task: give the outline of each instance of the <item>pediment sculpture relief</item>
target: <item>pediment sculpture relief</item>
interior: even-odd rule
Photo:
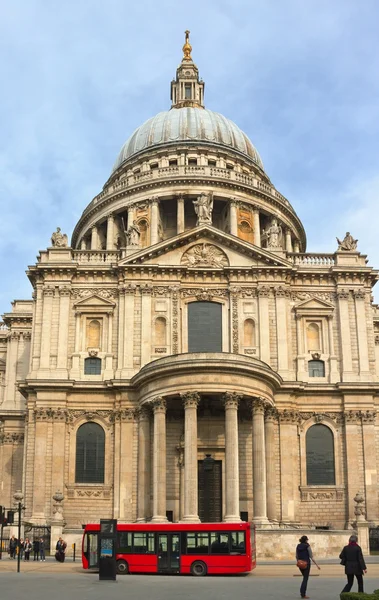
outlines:
[[[227,257],[223,251],[215,245],[203,243],[201,244],[197,244],[193,246],[183,254],[181,264],[191,267],[206,267],[221,268],[228,266],[229,262]]]

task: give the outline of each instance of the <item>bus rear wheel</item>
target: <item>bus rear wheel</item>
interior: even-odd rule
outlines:
[[[117,560],[117,573],[121,575],[127,574],[129,573],[129,569],[128,564],[127,562],[123,560],[119,560],[118,562]]]
[[[207,572],[207,569],[205,563],[201,561],[195,561],[191,566],[191,574],[194,576],[205,576]]]

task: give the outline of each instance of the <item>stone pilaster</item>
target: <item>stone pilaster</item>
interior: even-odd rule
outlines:
[[[330,356],[329,360],[330,364],[330,383],[335,383],[339,381],[339,375],[338,371],[337,358],[335,354],[334,338],[333,333],[333,328],[334,316],[329,314],[327,318],[328,320],[328,332],[329,352]]]
[[[270,329],[269,316],[269,288],[265,286],[261,286],[257,288],[259,317],[259,331],[260,353],[260,359],[270,365],[270,342],[269,333]]]
[[[166,402],[162,397],[158,396],[152,401],[152,405],[154,416],[154,430],[153,453],[153,514],[151,522],[163,522],[167,521],[166,512]]]
[[[366,521],[377,522],[379,518],[379,513],[377,497],[377,491],[378,477],[376,465],[376,461],[372,460],[376,453],[375,436],[375,431],[376,411],[373,410],[362,413],[363,450],[364,464],[365,489],[366,507]]]
[[[58,340],[57,363],[57,368],[54,376],[58,377],[67,378],[68,344],[68,334],[70,310],[70,287],[64,286],[59,289],[59,321]]]
[[[135,428],[135,411],[131,408],[125,408],[120,410],[119,414],[120,426],[120,437],[121,443],[119,468],[120,472],[119,477],[120,484],[119,491],[120,502],[119,503],[120,519],[132,523],[135,519],[135,508],[133,502],[133,480],[135,471],[137,466],[133,459],[133,455]]]
[[[143,366],[151,360],[151,343],[152,321],[152,287],[148,285],[140,288],[142,299],[141,317],[142,321],[141,330],[141,367]]]
[[[358,347],[359,371],[360,381],[370,381],[372,378],[370,372],[368,350],[367,322],[366,317],[365,300],[366,296],[364,288],[360,289],[354,290],[356,320]]]
[[[158,231],[159,211],[158,198],[153,196],[150,200],[151,204],[150,203],[151,211],[151,229],[150,242],[152,246],[158,242]]]
[[[232,198],[229,203],[229,226],[231,235],[238,236],[237,210],[237,201],[233,198]]]
[[[286,379],[288,375],[289,360],[288,353],[289,338],[288,340],[289,333],[287,323],[287,297],[289,297],[289,292],[283,287],[275,288],[276,312],[277,342],[278,370],[279,374]]]
[[[144,522],[148,520],[151,515],[150,498],[150,446],[151,442],[150,435],[150,410],[146,407],[142,406],[138,412],[138,480],[137,503],[137,522]]]
[[[298,412],[293,410],[285,410],[279,413],[280,427],[280,455],[281,459],[280,469],[281,477],[280,481],[281,489],[281,520],[285,523],[290,523],[296,521],[296,499],[298,495],[298,488],[300,484],[294,465],[298,464],[299,456],[297,432],[297,428],[300,418]]]
[[[292,253],[293,250],[292,245],[291,231],[287,228],[285,231],[285,241],[286,251]]]
[[[98,250],[99,248],[99,239],[98,230],[96,225],[93,225],[91,228],[91,250]]]
[[[254,243],[256,246],[261,247],[261,242],[260,221],[260,216],[259,209],[258,207],[254,207],[253,212],[254,236]]]
[[[265,434],[264,420],[265,401],[259,398],[254,398],[252,402],[253,449],[253,522],[258,526],[264,526],[268,523],[267,514],[267,506],[266,465]]]
[[[223,401],[225,408],[225,500],[225,515],[224,520],[227,522],[236,522],[240,520],[239,501],[239,456],[238,433],[238,408],[241,397],[236,393],[227,392],[223,396]]]
[[[114,242],[114,216],[112,213],[107,216],[107,224],[106,245],[106,250],[114,250],[115,245]]]
[[[199,522],[198,509],[198,471],[197,448],[197,408],[200,401],[200,395],[195,392],[187,392],[181,395],[184,407],[185,414],[184,437],[184,514],[182,518],[182,522]]]
[[[50,359],[51,337],[52,313],[54,294],[54,287],[46,286],[43,290],[43,317],[41,337],[40,367],[40,370],[48,371],[50,367]]]
[[[267,516],[269,521],[278,521],[277,513],[276,495],[276,472],[275,449],[275,428],[278,417],[276,408],[268,407],[265,412],[265,445],[266,461],[267,509]]]
[[[351,337],[350,332],[349,305],[349,300],[350,294],[348,289],[341,289],[337,291],[339,312],[339,325],[341,345],[342,367],[342,381],[352,381],[357,378],[352,371]]]
[[[184,232],[185,228],[185,220],[184,203],[184,199],[183,195],[179,195],[177,198],[177,232],[178,234]]]

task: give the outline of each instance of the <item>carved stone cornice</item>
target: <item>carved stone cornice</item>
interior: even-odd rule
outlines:
[[[181,397],[184,407],[184,409],[191,408],[197,408],[201,400],[200,394],[196,392],[193,392],[189,391],[184,393],[183,394],[182,392]]]
[[[196,297],[198,301],[204,300],[205,301],[211,301],[215,297],[228,297],[228,290],[225,288],[207,288],[203,287],[201,288],[183,288],[180,290],[182,298],[192,297]]]
[[[59,287],[59,293],[61,297],[69,297],[71,294],[71,288],[68,286],[63,286]]]
[[[130,408],[124,408],[115,410],[109,417],[110,421],[113,422],[117,421],[121,421],[125,422],[126,421],[130,422],[135,420],[137,416],[136,411],[135,409],[128,407]]]
[[[154,414],[159,413],[161,413],[166,414],[167,406],[166,400],[161,396],[157,396],[149,402],[152,407]]]
[[[123,285],[119,290],[119,294],[122,295],[133,295],[133,297],[136,293],[137,287],[135,284],[126,284],[128,285]]]
[[[319,486],[315,487],[309,486],[300,486],[300,494],[302,502],[313,501],[323,501],[327,500],[336,501],[342,501],[344,497],[344,492],[343,488]]]
[[[152,295],[153,291],[153,286],[149,284],[146,284],[140,287],[140,293],[143,295]]]
[[[310,299],[315,298],[329,302],[333,300],[335,294],[328,292],[317,292],[313,293],[302,291],[295,292],[291,292],[291,299],[294,301],[305,301]]]
[[[255,287],[242,287],[241,290],[241,294],[242,298],[256,298],[257,296],[257,288]]]
[[[226,392],[222,395],[221,399],[224,405],[225,409],[228,409],[233,408],[238,409],[242,396],[240,395],[236,392]]]
[[[344,413],[345,423],[361,423],[359,422],[368,423],[375,423],[376,419],[376,414],[377,414],[376,410],[368,410],[364,411],[356,410],[350,410]]]
[[[324,412],[320,413],[314,412],[299,412],[301,420],[304,422],[312,418],[313,418],[316,423],[321,423],[324,419],[329,419],[338,424],[343,423],[344,419],[344,414],[339,412]]]
[[[53,297],[55,293],[55,289],[53,286],[49,286],[47,285],[43,287],[42,292],[44,297]]]
[[[97,485],[95,487],[92,483],[88,488],[85,484],[81,484],[77,485],[66,485],[67,493],[67,498],[86,498],[109,499],[111,496],[111,487],[104,485]]]
[[[291,410],[285,409],[283,411],[279,411],[279,421],[282,423],[299,424],[301,421],[301,417],[299,412],[295,410]]]
[[[376,421],[377,411],[375,410],[368,410],[364,411],[361,411],[361,418],[363,423],[375,423]]]
[[[24,433],[8,432],[3,432],[1,433],[0,434],[0,444],[7,445],[14,445],[23,444],[24,440]]]

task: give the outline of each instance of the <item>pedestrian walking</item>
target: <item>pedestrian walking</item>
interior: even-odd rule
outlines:
[[[321,569],[314,559],[312,551],[306,535],[304,535],[299,539],[299,543],[296,548],[296,555],[297,565],[303,577],[300,589],[300,594],[301,598],[310,598],[306,594],[307,589],[307,585],[311,567],[311,560],[319,570]]]
[[[16,557],[16,551],[18,543],[18,540],[16,539],[14,535],[12,535],[9,542],[9,551],[10,559],[15,559]]]
[[[18,543],[18,553],[20,556],[20,560],[24,559],[23,558],[24,552],[24,541],[21,537]]]
[[[39,540],[34,540],[33,543],[33,559],[34,561],[38,561],[39,555]]]
[[[358,593],[364,593],[363,578],[363,573],[367,573],[367,570],[361,547],[357,543],[358,539],[356,534],[350,536],[348,545],[344,547],[339,557],[341,560],[341,564],[345,566],[345,573],[347,576],[347,583],[341,593],[350,591],[354,582],[354,574],[357,579],[358,585]]]
[[[43,537],[41,537],[39,541],[39,545],[40,561],[45,561],[45,542]]]
[[[60,562],[64,562],[65,558],[65,553],[67,546],[66,542],[60,537],[56,545],[56,551],[55,556],[56,560]]]
[[[31,552],[33,547],[31,542],[30,542],[29,538],[26,538],[24,544],[24,559],[25,561],[29,561]]]

